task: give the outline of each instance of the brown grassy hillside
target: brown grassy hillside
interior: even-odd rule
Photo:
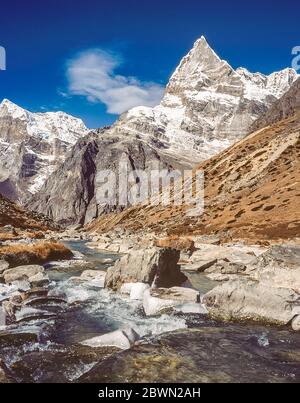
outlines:
[[[89,226],[89,230],[94,231],[104,232],[119,226],[135,231],[153,231],[157,233],[164,231],[170,234],[207,234],[218,233],[225,238],[240,238],[256,240],[287,238],[292,238],[300,235],[300,111],[295,114],[250,135],[224,152],[212,158],[199,166],[205,173],[205,214],[200,217],[187,217],[184,206],[171,206],[167,207],[157,206],[141,206],[130,208],[119,214],[102,217]]]
[[[10,225],[16,228],[20,228],[21,230],[40,231],[44,231],[50,228],[54,228],[54,225],[51,220],[40,214],[28,211],[7,199],[0,194],[0,233],[1,231],[1,227],[8,225]]]

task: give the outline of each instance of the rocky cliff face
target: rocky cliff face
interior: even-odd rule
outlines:
[[[19,107],[8,100],[4,100],[0,105],[0,192],[12,199],[24,202],[33,194],[39,191],[45,181],[64,160],[65,155],[72,145],[74,145],[79,138],[88,132],[82,121],[62,112],[50,113],[31,113]]]
[[[300,109],[300,78],[294,82],[288,91],[277,101],[272,105],[268,111],[253,124],[252,129],[255,130],[265,127],[269,125],[277,122],[293,114]]]
[[[115,211],[118,206],[97,203],[97,174],[102,171],[109,170],[118,177],[120,170],[120,161],[128,167],[129,172],[141,169],[149,172],[152,168],[171,169],[171,163],[164,159],[155,148],[135,138],[113,135],[107,135],[106,131],[100,130],[87,136],[75,145],[68,154],[65,161],[54,174],[47,179],[40,193],[35,195],[27,205],[36,211],[43,212],[56,221],[63,225],[84,224],[91,221],[103,212]]]

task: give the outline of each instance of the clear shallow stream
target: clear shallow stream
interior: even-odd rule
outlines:
[[[86,267],[56,267],[52,265],[47,269],[51,282],[49,295],[61,298],[66,302],[47,302],[23,308],[18,315],[20,322],[8,328],[0,330],[0,356],[9,367],[18,381],[37,382],[179,382],[300,382],[300,335],[288,331],[258,326],[227,325],[214,322],[195,315],[165,315],[155,318],[146,318],[140,304],[88,283],[79,284],[69,281],[70,277],[79,276],[83,270],[90,269],[106,270],[111,264],[106,259],[116,260],[119,256],[95,251],[86,247],[85,242],[68,242],[68,246],[84,255],[87,262]],[[109,356],[113,352],[111,348],[94,349],[80,345],[81,341],[125,327],[132,327],[144,339],[130,350]],[[193,274],[190,279],[195,287],[205,293],[214,285],[202,275]]]

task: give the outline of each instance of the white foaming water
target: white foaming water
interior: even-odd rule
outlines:
[[[270,344],[269,341],[267,333],[263,333],[262,335],[257,338],[258,344],[261,347],[269,347]]]
[[[55,289],[55,293],[62,293],[66,296],[68,303],[83,302],[87,305],[84,308],[87,314],[96,318],[100,317],[102,322],[107,322],[112,328],[111,330],[126,328],[130,327],[136,331],[140,337],[162,334],[161,333],[187,328],[185,319],[170,315],[165,314],[157,317],[146,317],[143,311],[141,301],[131,301],[128,297],[122,296],[106,289],[97,289],[90,287],[88,283],[80,285],[73,285],[68,282],[63,282]]]
[[[5,300],[15,295],[18,295],[19,293],[16,286],[14,285],[0,284],[0,303]]]

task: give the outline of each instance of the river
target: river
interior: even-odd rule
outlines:
[[[5,362],[18,382],[208,382],[300,382],[300,335],[287,330],[268,327],[218,323],[198,315],[167,314],[153,318],[145,317],[140,303],[101,288],[94,284],[73,282],[70,278],[79,275],[87,268],[97,270],[106,270],[119,256],[100,252],[87,248],[84,241],[66,243],[71,249],[83,254],[87,262],[84,266],[52,264],[46,266],[51,281],[48,296],[60,298],[60,300],[50,302],[46,300],[34,306],[25,306],[17,313],[18,323],[0,328],[0,358]],[[143,339],[130,350],[119,352],[112,348],[101,348],[95,349],[79,344],[84,340],[125,327],[132,327]],[[194,286],[204,293],[215,285],[199,273],[190,278]]]

